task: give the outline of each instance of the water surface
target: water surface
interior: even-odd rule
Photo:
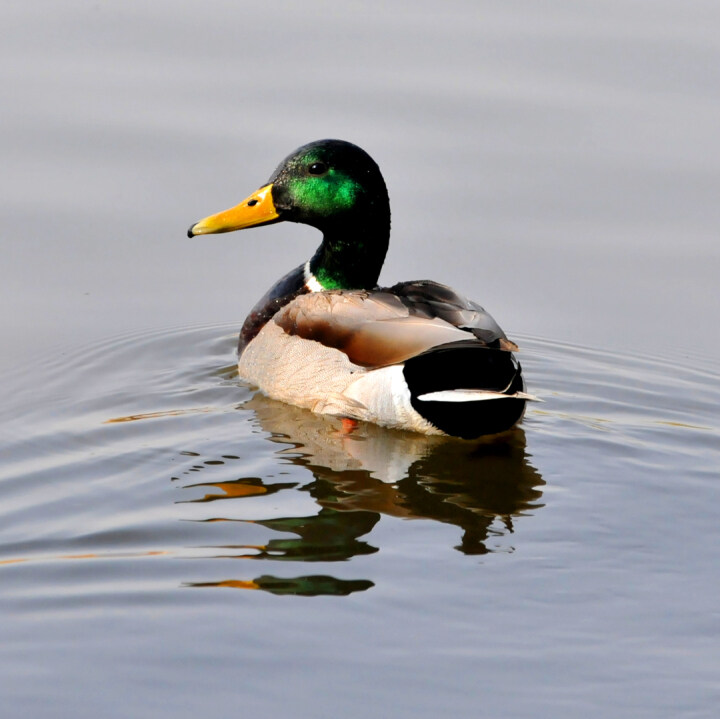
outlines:
[[[314,708],[307,683],[336,707],[360,698],[362,683],[373,677],[372,701],[383,707],[403,696],[401,715],[438,709],[457,711],[489,693],[492,705],[512,695],[523,711],[539,698],[575,710],[589,702],[610,711],[641,710],[651,697],[702,708],[716,694],[715,555],[707,549],[718,532],[713,500],[717,475],[720,384],[717,368],[679,370],[673,361],[604,352],[521,337],[523,364],[544,404],[531,408],[520,429],[480,444],[424,437],[363,425],[347,434],[340,422],[268,400],[239,383],[232,363],[235,336],[230,327],[212,326],[122,336],[25,371],[15,382],[26,385],[55,374],[40,399],[19,392],[3,418],[14,434],[4,450],[0,535],[3,605],[14,621],[3,630],[7,691],[14,704],[46,706],[36,689],[39,680],[74,689],[62,711],[101,712],[106,698],[157,676],[168,685],[160,689],[186,710],[231,693],[258,710],[280,706],[286,697]],[[149,712],[148,693],[122,699],[128,712]],[[97,689],[77,693],[77,672],[96,674]],[[521,680],[534,686],[533,698],[518,701],[513,684]],[[100,390],[91,377],[104,377],[108,386]],[[180,687],[171,680],[177,671],[186,678]]]

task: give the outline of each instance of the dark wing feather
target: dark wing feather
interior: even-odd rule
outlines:
[[[388,289],[406,305],[412,315],[439,318],[456,327],[471,333],[488,346],[511,350],[516,350],[517,346],[509,340],[495,320],[481,306],[442,284],[427,280],[400,283]]]

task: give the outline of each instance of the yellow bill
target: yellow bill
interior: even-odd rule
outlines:
[[[188,236],[193,237],[199,235],[229,232],[271,222],[279,217],[272,198],[272,184],[268,184],[251,195],[236,206],[205,218],[193,225],[188,231]]]

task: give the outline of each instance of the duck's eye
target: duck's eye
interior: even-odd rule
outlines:
[[[308,168],[308,172],[313,175],[323,175],[328,171],[328,167],[325,163],[321,162],[316,162],[311,164]]]

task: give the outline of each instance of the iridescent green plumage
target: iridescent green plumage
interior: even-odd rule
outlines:
[[[273,200],[280,219],[309,224],[323,232],[323,241],[310,262],[310,270],[325,289],[370,289],[376,286],[388,247],[390,226],[389,201],[384,181],[377,165],[367,153],[351,143],[335,140],[325,140],[304,145],[283,161],[271,178]],[[313,174],[314,169],[321,170],[320,174]]]
[[[327,217],[341,211],[351,210],[355,205],[362,188],[357,182],[333,169],[329,169],[324,176],[299,179],[294,179],[289,182],[289,191],[296,205],[310,207],[319,215]]]

